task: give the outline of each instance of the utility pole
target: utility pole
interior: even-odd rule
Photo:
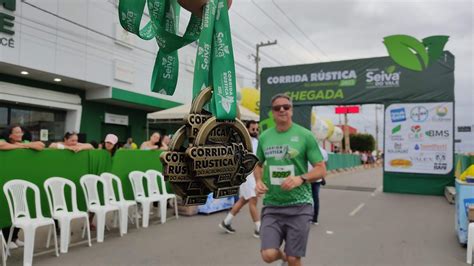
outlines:
[[[344,113],[344,131],[345,149],[345,153],[349,153],[350,149],[350,138],[348,122],[348,114],[346,113]]]
[[[277,44],[277,40],[272,41],[274,42],[267,41],[266,43],[261,42],[258,44],[256,44],[256,54],[255,58],[256,66],[256,82],[255,86],[258,91],[259,89],[259,85],[260,81],[259,76],[259,60],[260,62],[259,51],[260,47],[268,46]]]

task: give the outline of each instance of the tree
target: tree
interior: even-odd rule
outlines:
[[[373,151],[375,148],[375,139],[372,135],[368,134],[363,134],[357,133],[355,134],[351,134],[350,137],[350,142],[351,150],[354,151],[360,151],[358,152],[365,151]],[[342,140],[343,148],[344,150],[344,140]]]

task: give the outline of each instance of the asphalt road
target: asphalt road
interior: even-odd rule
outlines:
[[[454,206],[449,204],[443,197],[382,193],[382,172],[380,168],[339,173],[328,177],[328,185],[321,190],[321,201],[320,224],[311,228],[307,256],[303,261],[305,265],[358,265],[362,266],[379,265],[437,265],[448,266],[465,265],[465,248],[458,243],[454,228]],[[234,235],[224,234],[217,225],[226,215],[226,211],[208,215],[174,218],[170,210],[166,224],[159,224],[159,219],[155,218],[148,229],[138,229],[130,225],[128,234],[120,238],[117,230],[107,231],[105,242],[100,244],[94,242],[91,248],[79,242],[80,226],[76,223],[72,246],[67,254],[62,254],[57,259],[50,250],[44,250],[46,231],[42,230],[38,234],[34,260],[34,265],[265,265],[259,254],[259,240],[252,237],[253,225],[246,206],[234,220],[233,225],[237,231]],[[22,249],[12,251],[13,256],[7,261],[7,265],[22,265]]]

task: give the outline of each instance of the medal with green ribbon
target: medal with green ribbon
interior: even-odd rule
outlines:
[[[185,125],[173,136],[169,151],[162,153],[160,157],[164,167],[165,178],[172,186],[177,194],[181,196],[185,205],[203,204],[211,190],[215,198],[237,195],[240,185],[255,166],[257,159],[251,152],[252,148],[249,135],[243,123],[236,117],[238,113],[237,105],[235,72],[227,0],[209,0],[205,7],[202,19],[192,16],[186,31],[182,37],[176,35],[179,10],[176,0],[120,0],[119,13],[121,25],[127,30],[146,40],[155,38],[160,48],[154,67],[151,86],[153,91],[170,95],[174,93],[179,66],[177,50],[199,38],[197,51],[193,84],[193,104],[189,114],[184,119]],[[145,5],[147,4],[151,20],[140,30],[140,25]],[[207,104],[212,114],[202,108]]]

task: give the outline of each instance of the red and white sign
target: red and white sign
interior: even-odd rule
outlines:
[[[359,113],[359,110],[360,112],[359,106],[340,106],[335,108],[335,113],[337,114],[354,113]]]

